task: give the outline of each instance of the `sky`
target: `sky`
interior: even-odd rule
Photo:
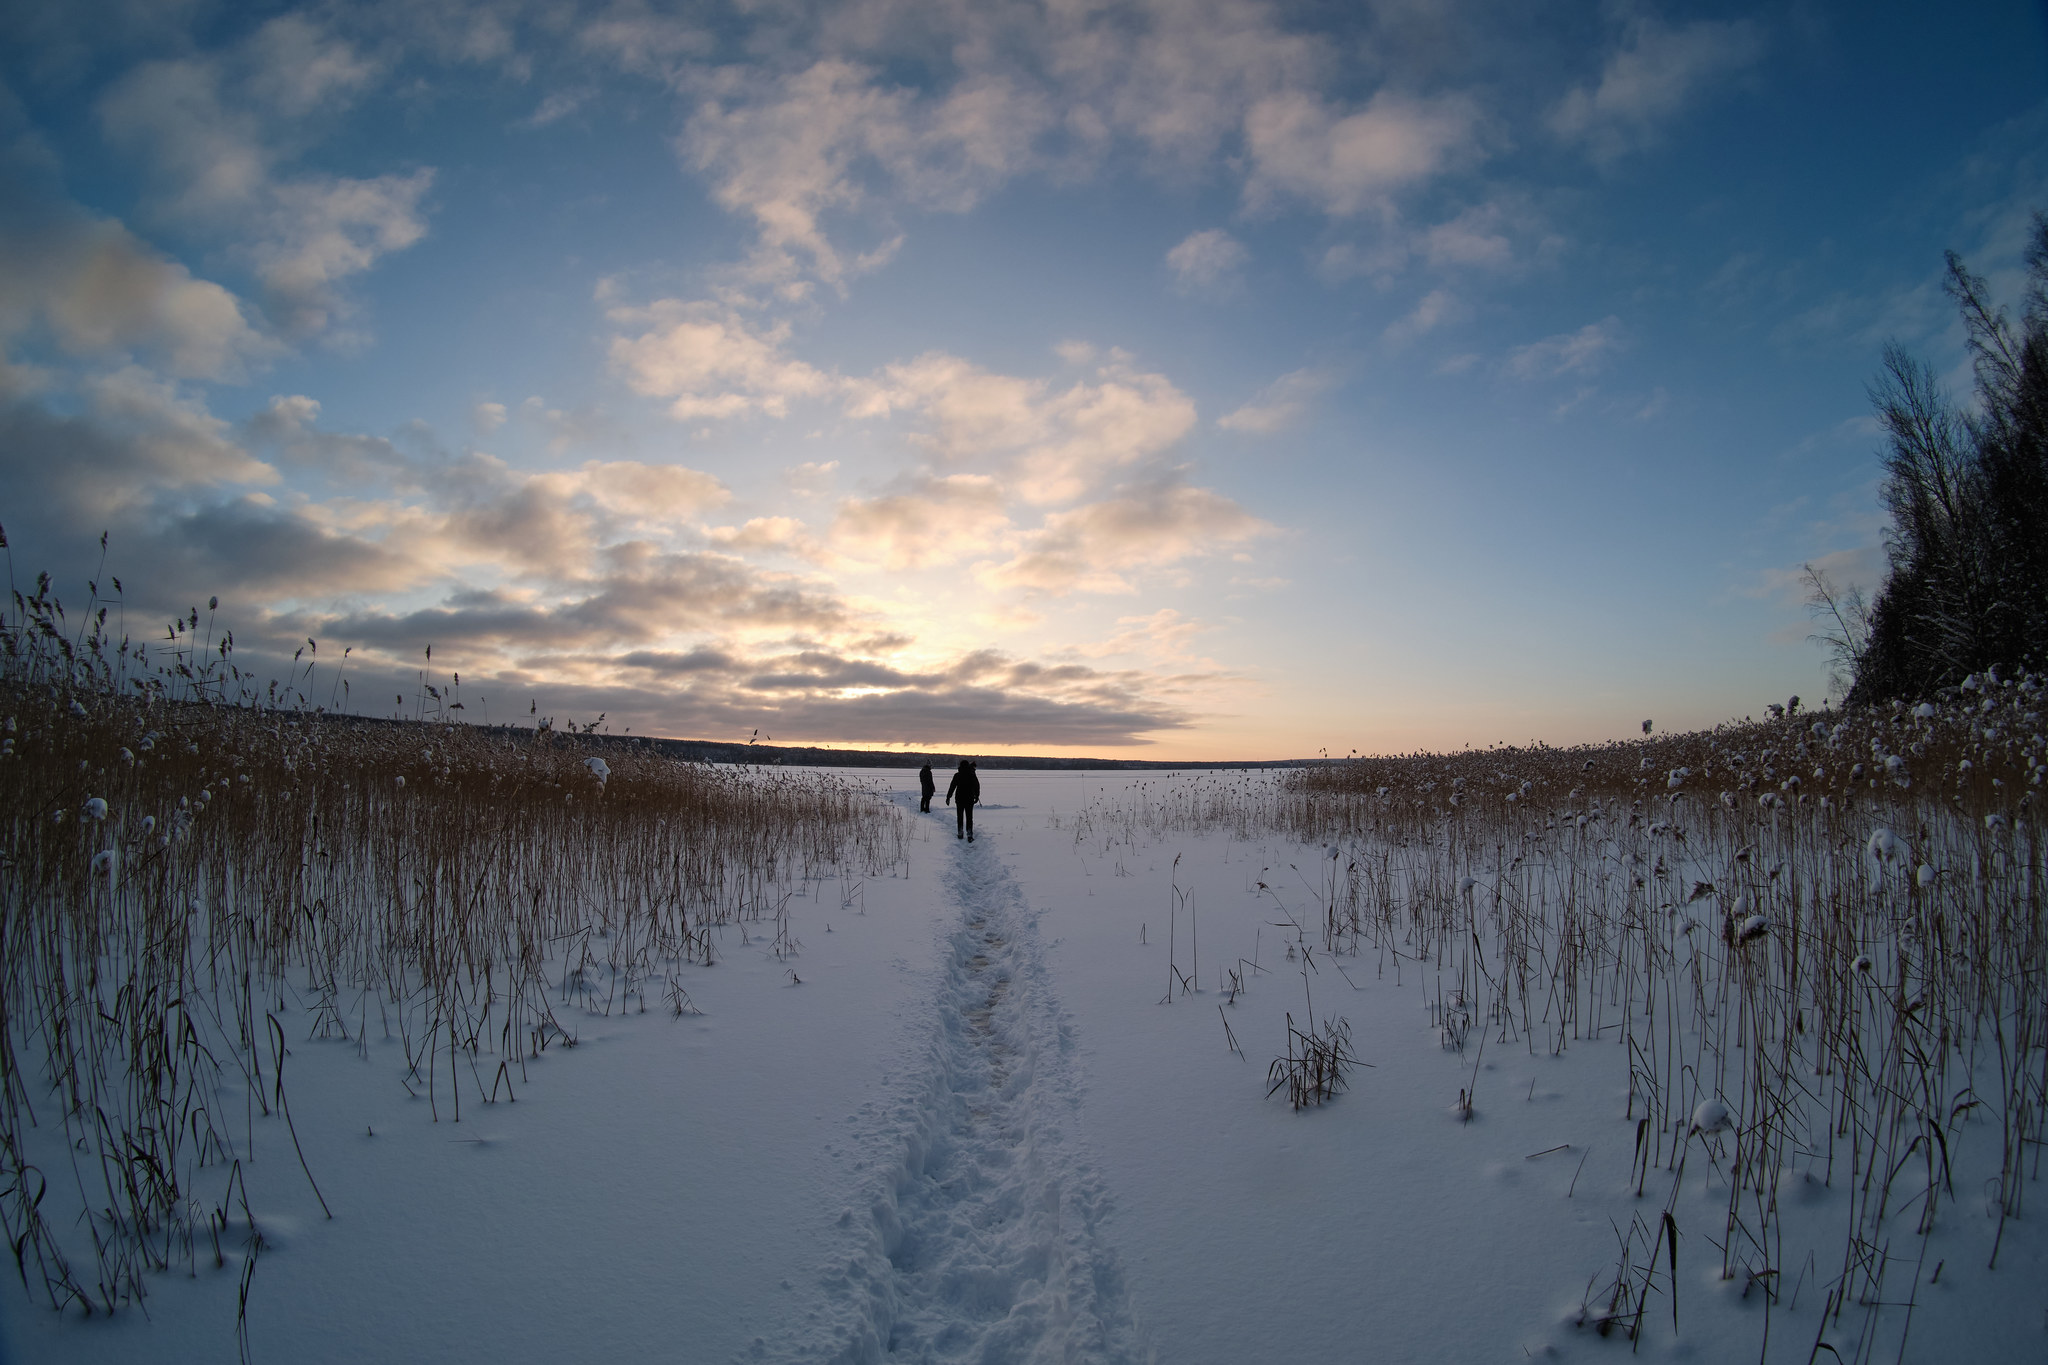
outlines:
[[[1894,339],[1968,390],[1963,340],[1940,284],[1947,249],[2014,299],[2032,214],[2048,209],[2048,7],[2034,3],[1724,6],[1111,0],[682,4],[424,0],[299,6],[169,0],[0,3],[0,518],[17,587],[47,569],[70,610],[120,576],[115,625],[144,641],[215,596],[244,668],[279,676],[311,641],[313,700],[388,715],[458,675],[466,717],[716,739],[1210,761],[1594,740],[1716,724],[1829,686],[1800,571],[1874,589],[1882,577],[1881,444],[1864,389]]]

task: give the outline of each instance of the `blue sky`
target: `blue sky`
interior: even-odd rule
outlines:
[[[133,630],[217,593],[246,661],[281,660],[308,637],[349,660],[352,698],[373,711],[433,653],[478,714],[594,719],[641,733],[1179,758],[1245,758],[1606,737],[1712,723],[1827,686],[1796,579],[1804,562],[1870,585],[1880,568],[1879,449],[1863,390],[1890,338],[1966,379],[1939,272],[1951,247],[2010,298],[2031,214],[2048,208],[2048,35],[2039,3],[1927,7],[1165,3],[879,3],[4,6],[0,11],[0,507],[18,579],[49,567],[76,599],[107,530]]]

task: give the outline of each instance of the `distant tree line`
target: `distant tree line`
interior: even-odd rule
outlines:
[[[1993,666],[2039,668],[2048,661],[2048,216],[2036,215],[2027,257],[2027,281],[2017,328],[1955,253],[1948,252],[1946,290],[1959,309],[1973,363],[1975,407],[1959,407],[1944,390],[1931,367],[1890,343],[1869,395],[1886,436],[1884,500],[1889,515],[1886,579],[1867,601],[1858,590],[1838,591],[1819,571],[1807,567],[1813,601],[1849,704],[1931,695]]]

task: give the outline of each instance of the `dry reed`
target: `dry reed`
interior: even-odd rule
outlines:
[[[1111,846],[1188,831],[1290,836],[1328,855],[1303,880],[1322,905],[1324,950],[1437,973],[1436,1022],[1446,1046],[1462,1050],[1468,1030],[1549,1053],[1597,1040],[1626,1052],[1637,1143],[1631,1190],[1664,1206],[1628,1229],[1605,1289],[1589,1288],[1587,1322],[1636,1332],[1650,1292],[1676,1292],[1673,1217],[1686,1169],[1719,1172],[1728,1194],[1719,1226],[1706,1230],[1723,1274],[1775,1302],[1796,1274],[1826,1297],[1820,1330],[1847,1359],[1871,1353],[1882,1307],[1911,1304],[1926,1238],[1944,1207],[1981,1189],[1996,1224],[1991,1261],[2039,1169],[2048,1094],[2048,939],[2039,802],[2047,767],[2040,678],[1986,673],[1921,704],[1799,715],[1796,706],[1713,731],[1578,748],[1529,747],[1363,759],[1285,773],[1209,775],[1143,781],[1081,814],[1075,838]],[[1848,1191],[1847,1226],[1836,1264],[1786,1266],[1780,1198],[1788,1182],[1810,1181]],[[1964,1129],[1989,1138],[1989,1169],[1960,1168]]]
[[[365,1041],[373,1029],[403,1042],[405,1087],[427,1099],[434,1121],[460,1121],[464,1107],[515,1099],[530,1057],[575,1039],[578,1014],[643,1009],[651,995],[675,1014],[694,1010],[676,969],[713,960],[718,925],[783,917],[792,890],[833,870],[877,874],[902,860],[902,823],[864,789],[822,774],[686,765],[635,744],[539,729],[514,731],[453,724],[455,687],[420,679],[420,721],[369,721],[327,714],[306,701],[320,690],[312,667],[262,691],[234,663],[231,634],[202,629],[197,609],[169,628],[154,652],[110,635],[98,586],[82,620],[69,622],[44,577],[0,622],[0,1218],[26,1285],[54,1307],[107,1313],[143,1297],[149,1272],[224,1262],[242,1240],[244,1303],[261,1241],[241,1173],[258,1125],[280,1117],[296,1148],[283,1073],[289,1035]]]

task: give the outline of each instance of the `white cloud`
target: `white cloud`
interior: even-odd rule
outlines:
[[[1062,95],[1097,112],[1103,126],[1134,139],[1169,171],[1190,172],[1214,159],[1242,129],[1246,110],[1261,98],[1285,90],[1311,88],[1330,73],[1333,55],[1311,35],[1284,30],[1274,7],[1252,0],[1183,0],[1179,3],[1087,9],[1078,6],[1056,13],[1049,38]]]
[[[1218,426],[1247,434],[1268,435],[1286,429],[1300,419],[1314,398],[1333,387],[1341,376],[1333,366],[1308,367],[1285,374],[1264,388],[1255,399],[1218,419]]]
[[[1218,629],[1216,625],[1186,616],[1173,608],[1162,608],[1147,615],[1121,616],[1115,621],[1122,629],[1100,642],[1079,647],[1076,652],[1084,657],[1099,658],[1121,655],[1136,655],[1157,661],[1194,662],[1193,642],[1200,635]]]
[[[360,178],[320,174],[289,177],[280,174],[287,144],[311,115],[332,111],[366,88],[375,73],[373,65],[299,16],[285,16],[266,24],[231,53],[145,62],[114,83],[97,105],[108,140],[146,164],[155,189],[147,208],[168,221],[218,235],[240,245],[264,286],[264,304],[282,332],[304,338],[327,330],[350,313],[338,286],[387,254],[410,247],[426,233],[421,201],[434,181],[431,168]]]
[[[1453,217],[1415,232],[1398,231],[1398,215],[1384,205],[1383,222],[1368,223],[1360,239],[1339,241],[1325,248],[1316,264],[1319,272],[1333,283],[1366,276],[1383,288],[1396,286],[1418,261],[1436,270],[1508,270],[1517,264],[1517,240],[1533,241],[1537,253],[1554,252],[1562,243],[1554,234],[1538,235],[1539,216],[1515,195],[1470,206]]]
[[[47,326],[60,349],[73,356],[119,358],[141,351],[174,378],[231,379],[240,378],[249,364],[272,356],[275,345],[252,327],[238,298],[217,283],[193,277],[186,267],[159,254],[116,221],[91,218],[75,207],[50,205],[0,224],[0,341],[15,339],[39,325]]]
[[[256,100],[279,114],[294,118],[343,104],[366,87],[376,74],[375,64],[361,56],[350,43],[327,33],[303,14],[287,14],[269,21],[245,42],[239,58],[248,67],[248,90]]]
[[[273,455],[280,463],[325,479],[334,496],[307,501],[301,511],[338,533],[405,540],[414,559],[451,575],[479,563],[576,579],[589,576],[589,557],[602,545],[628,535],[669,541],[694,534],[695,519],[731,500],[729,490],[715,476],[677,464],[589,460],[573,468],[523,472],[488,454],[473,452],[453,460],[436,455],[417,456],[384,438],[320,429],[320,403],[304,395],[283,395],[243,423],[242,434],[251,447]]]
[[[1093,376],[1058,388],[1047,379],[999,374],[939,351],[891,364],[865,379],[833,376],[789,355],[787,322],[756,330],[740,314],[713,304],[671,300],[611,310],[612,321],[642,332],[614,338],[610,351],[614,366],[637,392],[669,400],[669,413],[679,421],[785,415],[801,400],[836,401],[848,416],[864,420],[901,419],[911,424],[910,440],[943,466],[974,464],[1001,476],[1006,492],[1038,506],[1071,501],[1122,469],[1171,448],[1194,427],[1194,403],[1163,375],[1141,371],[1119,350],[1100,357]],[[1062,352],[1072,361],[1085,353],[1070,344]]]
[[[1386,208],[1391,195],[1436,175],[1477,149],[1478,107],[1462,94],[1422,98],[1381,90],[1356,112],[1344,114],[1316,95],[1298,90],[1270,96],[1253,105],[1245,117],[1245,137],[1253,168],[1244,190],[1247,202],[1256,207],[1290,196],[1306,200],[1332,215],[1345,216]]]
[[[368,179],[318,177],[272,186],[266,219],[270,230],[253,250],[272,315],[289,335],[308,336],[322,332],[350,311],[335,289],[347,277],[367,271],[382,256],[414,245],[427,231],[419,203],[433,183],[434,172],[424,167],[405,175],[391,174]]]
[[[1507,369],[1514,377],[1527,380],[1548,379],[1570,374],[1587,375],[1596,372],[1608,357],[1624,343],[1624,330],[1618,318],[1611,316],[1571,332],[1560,333],[1514,349],[1508,354]]]
[[[1037,92],[995,74],[968,74],[942,96],[927,99],[904,87],[885,85],[870,68],[847,60],[826,57],[799,71],[768,75],[726,68],[690,117],[677,143],[686,163],[710,177],[717,202],[754,220],[759,238],[746,277],[778,285],[807,274],[836,288],[852,275],[880,266],[894,252],[894,241],[851,259],[829,239],[820,220],[828,211],[858,209],[874,180],[921,206],[957,211],[971,207],[985,191],[1030,164],[1034,137],[1052,120],[1048,105]]]
[[[267,185],[275,156],[260,139],[260,122],[251,112],[231,110],[221,98],[222,71],[219,62],[193,59],[146,62],[115,82],[98,104],[98,114],[109,141],[144,160],[157,187],[156,211],[185,222],[213,222],[225,215],[245,211]]]
[[[985,554],[1000,545],[1010,524],[1003,494],[993,478],[983,475],[962,474],[914,479],[905,490],[867,499],[847,499],[841,503],[829,535],[833,549],[848,558],[893,569],[947,564]]]
[[[285,465],[321,474],[333,480],[363,487],[409,472],[414,463],[388,439],[320,430],[317,425],[322,404],[306,395],[273,395],[268,407],[252,415],[242,424],[244,439],[254,448],[271,454]]]
[[[1506,231],[1506,213],[1500,204],[1489,203],[1470,208],[1448,221],[1435,225],[1422,234],[1418,247],[1420,253],[1430,265],[1440,268],[1451,266],[1500,268],[1511,263],[1514,249]]]
[[[504,404],[496,402],[481,402],[473,406],[471,419],[473,427],[479,435],[487,437],[503,426],[508,418],[508,410]]]
[[[1752,21],[1701,21],[1675,28],[1645,18],[1631,23],[1621,46],[1608,57],[1598,82],[1573,88],[1549,116],[1550,127],[1564,140],[1585,145],[1596,158],[1609,159],[1652,142],[1660,129],[1714,82],[1755,63],[1764,48],[1762,32]]]
[[[1423,296],[1412,310],[1387,328],[1385,335],[1390,343],[1403,344],[1463,315],[1466,310],[1461,302],[1446,289],[1433,289]]]
[[[815,540],[804,522],[785,516],[755,517],[739,526],[714,527],[707,532],[712,542],[727,550],[747,552],[791,553],[802,558],[816,558],[820,552]]]
[[[663,521],[672,522],[699,515],[730,500],[730,493],[720,480],[707,473],[679,465],[658,465],[632,461],[587,461],[575,472],[542,476],[543,486],[568,497],[585,494],[606,511],[636,522]]]
[[[1140,371],[1121,352],[1112,352],[1091,381],[1056,389],[1048,381],[992,373],[954,356],[934,352],[887,368],[862,385],[850,409],[854,416],[879,417],[901,412],[924,419],[918,442],[942,462],[985,461],[1003,471],[1007,488],[1029,504],[1048,505],[1074,500],[1119,470],[1176,445],[1193,427],[1197,416],[1192,401],[1162,375]]]
[[[1045,381],[994,373],[944,352],[929,352],[907,361],[892,363],[861,387],[849,410],[856,417],[886,417],[898,412],[921,414],[929,420],[927,446],[943,459],[955,460],[978,457],[1030,443],[1043,424],[1037,408],[1048,386]]]
[[[535,109],[522,123],[527,128],[543,128],[571,116],[592,99],[597,92],[588,88],[550,91]]]
[[[1249,257],[1242,243],[1222,229],[1210,229],[1193,233],[1168,251],[1165,258],[1167,266],[1174,273],[1177,287],[1184,292],[1212,288],[1239,268]]]
[[[826,395],[839,386],[837,380],[784,352],[790,328],[786,322],[756,332],[737,314],[710,304],[665,298],[643,308],[616,307],[608,315],[617,324],[646,329],[637,336],[614,338],[609,357],[637,393],[670,400],[669,413],[679,421],[738,417],[758,412],[773,417],[786,416],[792,401]]]
[[[626,70],[673,84],[679,79],[681,63],[710,54],[716,47],[716,39],[706,30],[679,17],[654,13],[640,0],[622,0],[609,6],[603,16],[590,22],[578,32],[577,42],[583,49],[609,57]]]
[[[800,26],[771,19],[754,28],[748,60],[711,65],[712,38],[686,21],[657,16],[642,4],[616,5],[579,32],[580,44],[673,89],[688,108],[676,147],[683,164],[706,178],[718,203],[754,225],[754,249],[730,277],[759,300],[800,297],[813,283],[837,290],[894,254],[890,217],[901,206],[959,212],[1023,173],[1086,176],[1118,142],[1134,145],[1146,170],[1183,180],[1225,166],[1255,207],[1294,198],[1341,217],[1387,208],[1392,197],[1452,168],[1479,149],[1480,113],[1470,95],[1380,87],[1360,104],[1332,97],[1339,83],[1355,86],[1361,71],[1323,36],[1290,27],[1279,7],[1259,0],[1187,0],[1013,8],[979,5],[828,5]],[[1185,285],[1227,277],[1230,262],[1184,253],[1172,266]]]
[[[1092,364],[1092,374],[1070,382],[996,373],[942,352],[927,353],[856,380],[828,375],[787,354],[787,324],[755,332],[736,313],[667,299],[645,308],[615,308],[613,320],[646,330],[614,341],[612,360],[634,389],[670,401],[679,420],[758,413],[781,416],[801,398],[836,403],[852,419],[901,422],[911,445],[932,462],[879,494],[841,499],[822,537],[787,518],[762,518],[709,532],[716,543],[901,570],[1006,555],[1010,563],[990,571],[991,581],[1053,592],[1122,586],[1122,570],[1165,563],[1251,535],[1264,526],[1221,496],[1168,479],[1051,516],[1029,534],[1018,529],[1018,509],[1068,505],[1172,448],[1195,427],[1196,407],[1166,376],[1141,370],[1120,350],[1101,354],[1074,342],[1061,348],[1070,363]],[[1330,381],[1322,372],[1305,371],[1274,386],[1273,402],[1302,402]],[[812,495],[824,490],[833,464],[794,470],[793,482]]]
[[[1050,396],[1040,409],[1045,426],[1044,438],[1023,451],[1017,463],[1017,490],[1026,501],[1038,504],[1059,503],[1082,495],[1107,474],[1173,447],[1196,425],[1195,405],[1162,375],[1143,373],[1118,364],[1104,367],[1096,384],[1078,384]]]
[[[1042,528],[1026,538],[1017,556],[984,572],[988,583],[1056,596],[1075,592],[1122,593],[1134,590],[1126,575],[1133,570],[1158,568],[1243,542],[1273,529],[1231,500],[1211,491],[1169,478],[1121,490],[1116,496],[1048,516]]]
[[[108,506],[135,504],[160,490],[191,490],[224,485],[274,485],[279,480],[276,470],[235,444],[229,424],[211,415],[202,402],[140,367],[130,366],[90,379],[83,387],[90,415],[100,431],[117,435],[125,444],[126,471],[90,490]]]

